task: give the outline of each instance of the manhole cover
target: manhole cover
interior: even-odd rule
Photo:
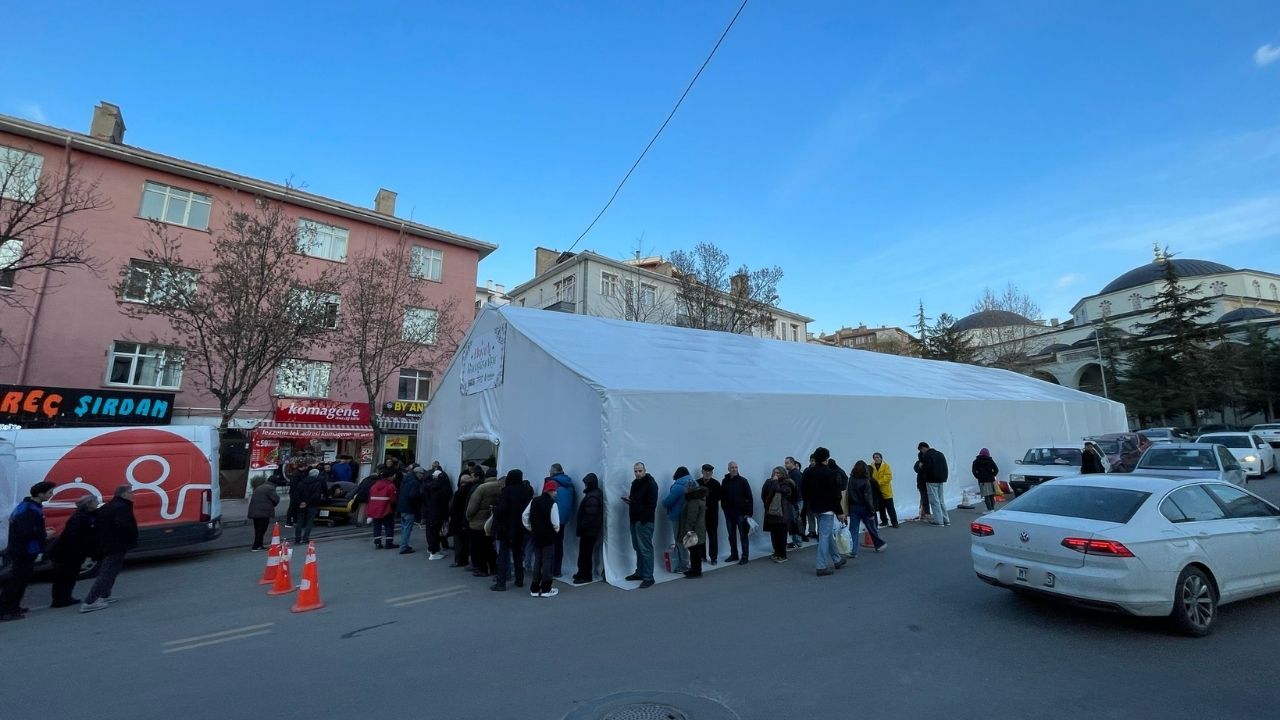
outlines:
[[[615,708],[600,716],[600,720],[691,720],[683,711],[668,705],[656,703],[643,702],[630,704],[619,708]]]

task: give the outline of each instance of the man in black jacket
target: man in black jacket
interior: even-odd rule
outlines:
[[[98,576],[80,608],[81,613],[104,609],[115,600],[111,596],[115,580],[122,567],[125,554],[137,545],[138,529],[133,506],[133,491],[131,485],[122,485],[116,488],[112,499],[98,510],[97,521],[98,552],[103,558]]]
[[[413,527],[422,502],[422,489],[421,484],[424,477],[420,471],[412,471],[404,474],[397,497],[397,512],[401,518],[401,542],[399,554],[410,554],[415,552],[410,543],[410,538]]]
[[[835,520],[845,521],[840,504],[840,493],[837,472],[827,465],[831,454],[825,447],[817,447],[811,457],[811,464],[802,474],[802,494],[810,515],[817,518],[818,533],[819,537],[816,558],[816,572],[819,577],[833,574],[834,570],[843,567],[847,561],[839,556],[834,546],[833,534]]]
[[[558,590],[552,586],[552,567],[554,562],[555,544],[562,523],[559,514],[555,496],[558,486],[554,480],[546,480],[543,487],[543,493],[533,499],[522,514],[523,526],[529,531],[534,549],[534,567],[530,595],[536,597],[548,598],[558,595]]]
[[[629,505],[629,520],[632,540],[637,559],[636,571],[624,579],[631,581],[641,581],[640,588],[646,588],[654,586],[653,565],[654,561],[653,548],[654,525],[658,498],[658,486],[653,477],[647,473],[644,463],[637,462],[633,469],[634,477],[628,494],[621,499]]]
[[[320,469],[312,468],[300,482],[297,489],[297,523],[295,527],[295,544],[301,544],[309,542],[311,532],[320,510],[320,506],[328,496],[327,485]]]
[[[754,497],[748,480],[740,475],[737,462],[729,461],[728,472],[722,482],[723,495],[722,503],[731,554],[725,561],[746,564],[749,560],[749,528],[746,518],[753,517]],[[741,543],[741,557],[739,558],[739,539]]]
[[[49,500],[56,486],[53,482],[43,481],[30,486],[30,495],[20,502],[9,517],[8,546],[9,559],[12,566],[12,574],[0,592],[0,622],[24,619],[26,611],[21,602],[34,571],[35,562],[38,556],[44,552],[49,533],[46,529],[43,512],[43,503]]]
[[[522,469],[512,469],[507,472],[505,481],[497,501],[493,517],[493,535],[497,542],[496,580],[490,589],[496,591],[505,591],[508,578],[514,568],[514,582],[516,587],[523,587],[525,569],[522,560],[523,549],[527,535],[522,520],[524,510],[534,498],[531,486],[524,481]]]
[[[454,539],[455,550],[454,561],[448,567],[470,567],[470,537],[469,528],[466,518],[466,511],[471,495],[480,484],[483,478],[476,473],[465,471],[460,474],[458,486],[452,497],[449,519],[449,533]]]
[[[96,496],[85,494],[76,501],[76,511],[68,520],[49,553],[54,565],[51,608],[60,608],[80,604],[81,600],[73,597],[73,590],[86,558],[96,555],[98,545],[96,526],[99,503]]]
[[[719,518],[723,493],[722,484],[713,476],[714,466],[705,463],[701,467],[702,475],[697,482],[708,490],[705,500],[705,521],[707,540],[707,555],[709,563],[715,566],[718,562]]]
[[[576,531],[579,541],[577,571],[573,577],[573,584],[591,583],[594,579],[594,559],[596,546],[603,530],[604,514],[604,503],[597,476],[592,472],[583,477],[584,493],[577,512]]]
[[[434,469],[425,483],[423,504],[429,560],[443,560],[441,531],[449,517],[450,505],[453,495],[453,490],[449,477],[443,470]]]
[[[944,485],[948,477],[948,467],[946,457],[939,451],[932,448],[925,442],[919,442],[918,447],[918,455],[922,465],[922,471],[926,485],[932,519],[929,524],[936,526],[946,526],[950,524],[949,518],[945,506]]]

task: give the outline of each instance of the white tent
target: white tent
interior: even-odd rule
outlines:
[[[622,579],[635,569],[625,505],[618,499],[629,492],[633,462],[643,461],[658,482],[660,499],[672,483],[672,471],[681,464],[693,471],[709,461],[721,476],[729,460],[736,460],[755,492],[757,521],[762,519],[758,492],[771,470],[790,454],[805,462],[813,447],[826,446],[845,470],[878,450],[894,469],[894,490],[901,516],[915,517],[918,503],[913,466],[918,441],[925,441],[948,456],[951,468],[947,491],[951,506],[973,482],[968,466],[981,447],[989,448],[1005,475],[1029,446],[1050,441],[1074,442],[1087,435],[1127,429],[1123,405],[1012,372],[861,351],[506,306],[482,312],[439,384],[419,427],[419,461],[440,460],[456,479],[465,448],[467,459],[485,458],[495,445],[500,473],[519,467],[538,489],[551,463],[560,462],[581,496],[583,475],[592,471],[600,478],[607,509],[603,562],[607,581],[622,588],[636,586]],[[672,531],[660,504],[654,541],[658,581],[677,577],[662,571],[663,550],[672,542]],[[770,554],[768,536],[760,532],[753,539],[753,557]],[[573,523],[566,534],[565,568],[576,559]],[[722,521],[720,548],[727,548]]]

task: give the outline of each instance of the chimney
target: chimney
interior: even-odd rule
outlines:
[[[1059,325],[1059,319],[1057,318],[1051,318],[1050,323],[1051,327],[1058,327]]]
[[[496,293],[500,295],[505,294],[505,285],[500,283],[499,284],[495,284],[494,288]]]
[[[396,192],[384,188],[380,188],[376,196],[374,204],[374,208],[377,213],[390,216],[394,216],[397,196]]]
[[[490,278],[490,280],[486,280],[486,284],[485,286],[486,290],[491,291],[493,290],[493,282]]]
[[[91,137],[118,145],[123,143],[124,134],[126,127],[119,107],[106,101],[102,101],[95,107],[90,130]]]
[[[560,256],[559,252],[540,247],[535,248],[535,277],[540,276],[555,266]]]

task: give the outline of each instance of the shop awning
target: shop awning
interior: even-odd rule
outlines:
[[[335,440],[358,440],[369,441],[373,440],[373,429],[366,425],[340,425],[304,423],[261,423],[253,431],[257,437],[269,439],[306,439]]]
[[[397,416],[378,415],[378,422],[379,426],[383,431],[392,432],[403,432],[416,433],[419,423],[418,418],[409,418]]]

